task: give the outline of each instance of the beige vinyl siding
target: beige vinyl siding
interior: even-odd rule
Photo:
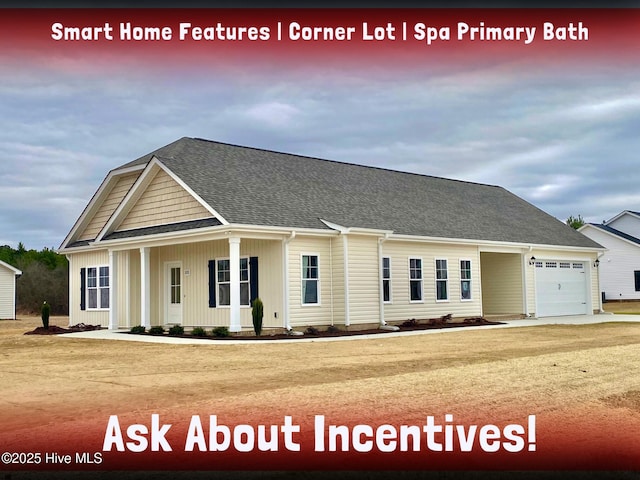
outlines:
[[[420,319],[434,318],[451,313],[455,318],[463,318],[481,315],[480,286],[480,262],[477,247],[471,246],[438,244],[411,242],[386,241],[383,245],[383,256],[390,257],[391,269],[391,298],[392,302],[384,305],[385,322],[397,322],[413,318]],[[409,269],[409,258],[422,258],[423,294],[423,302],[410,302]],[[448,301],[436,302],[435,271],[435,259],[448,259]],[[472,273],[471,300],[461,301],[460,272],[460,260],[470,260]]]
[[[482,288],[483,310],[484,315],[523,314],[523,309],[522,254],[507,253],[482,252],[480,256],[482,264]]]
[[[333,302],[332,315],[333,323],[344,325],[345,319],[345,281],[344,258],[344,236],[329,237],[331,256],[331,283],[329,286],[331,289]]]
[[[366,236],[348,235],[349,294],[350,320],[350,325],[362,324],[379,323],[380,309],[380,277],[378,255],[378,237]]]
[[[79,323],[84,323],[88,325],[100,325],[107,328],[109,321],[109,310],[103,310],[98,311],[92,310],[80,310],[81,292],[80,268],[109,265],[109,259],[107,250],[100,250],[91,252],[75,253],[70,255],[71,259],[70,276],[69,280],[70,298],[69,312],[70,316],[69,320],[71,325],[75,325]]]
[[[209,278],[208,261],[229,258],[229,242],[225,241],[203,242],[156,248],[151,251],[152,283],[152,324],[164,324],[165,300],[165,262],[182,262],[183,288],[183,325],[188,327],[195,326],[229,326],[229,308],[224,306],[209,308]],[[258,257],[258,293],[264,304],[263,328],[282,327],[284,323],[282,301],[282,241],[242,239],[240,245],[240,257]],[[241,306],[241,325],[243,329],[252,329],[251,307]]]
[[[125,175],[119,178],[98,209],[82,233],[78,238],[80,240],[91,240],[96,238],[96,237],[132,186],[139,175],[139,171],[131,174]]]
[[[0,319],[15,319],[15,288],[16,276],[14,272],[0,265]]]
[[[205,208],[190,194],[163,170],[159,170],[140,197],[117,228],[118,231],[179,222],[212,217],[211,213]]]
[[[292,327],[297,327],[313,325],[344,324],[344,316],[340,319],[334,317],[335,302],[331,289],[331,266],[332,262],[331,253],[337,247],[331,243],[329,238],[324,238],[297,236],[289,245],[289,277],[290,285],[289,289],[290,321]],[[302,280],[302,254],[318,255],[319,265],[319,277],[320,305],[303,305],[301,288]]]

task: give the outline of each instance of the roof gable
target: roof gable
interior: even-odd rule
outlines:
[[[607,233],[612,236],[626,241],[640,247],[640,238],[633,236],[609,226],[605,224],[597,224],[591,223],[581,227],[581,231],[589,227],[594,228]]]
[[[598,244],[532,205],[501,187],[421,175],[232,145],[194,138],[183,138],[123,166],[128,167],[148,163],[155,156],[209,205],[214,206],[221,217],[234,224],[279,226],[291,228],[330,229],[324,221],[344,226],[392,231],[396,234],[403,235],[591,248],[601,248]]]
[[[111,235],[115,232],[130,231],[145,231],[151,227],[181,223],[211,218],[216,218],[218,223],[224,223],[224,219],[219,218],[217,212],[213,209],[177,177],[157,158],[153,157],[103,228],[97,237],[98,241]]]
[[[22,275],[22,271],[5,262],[0,260],[0,267],[4,268],[12,272],[17,276]]]

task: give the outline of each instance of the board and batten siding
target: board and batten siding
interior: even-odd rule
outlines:
[[[2,265],[0,265],[0,319],[15,319],[15,296],[16,292],[15,288],[16,278],[15,272],[6,268]]]
[[[483,315],[501,315],[522,314],[524,306],[523,299],[523,288],[522,255],[518,253],[505,253],[484,252],[480,254],[482,270],[481,274],[482,286]],[[534,283],[527,282],[528,286]]]
[[[337,267],[333,262],[332,253],[336,248],[331,239],[326,237],[309,237],[300,235],[289,243],[289,311],[290,323],[292,327],[314,326],[321,326],[335,324],[344,324],[344,313],[341,318],[335,316],[335,301],[332,290],[332,266]],[[319,283],[320,305],[302,305],[302,255],[303,255],[317,255],[319,264]]]
[[[105,266],[109,266],[109,258],[107,250],[99,250],[88,252],[76,253],[69,255],[70,259],[70,271],[69,286],[70,292],[69,319],[70,325],[75,325],[80,323],[84,323],[88,325],[100,325],[107,328],[109,324],[109,310],[81,310],[80,306],[81,300],[81,283],[80,272],[81,268]]]
[[[117,228],[118,231],[199,219],[212,217],[211,213],[205,208],[190,194],[163,170],[159,170],[140,197]]]
[[[398,322],[413,318],[418,319],[428,319],[450,314],[458,318],[472,317],[481,315],[480,287],[480,261],[477,247],[473,246],[438,244],[411,242],[387,241],[383,243],[383,256],[390,257],[391,265],[391,302],[384,305],[385,322]],[[422,302],[410,302],[409,258],[422,258],[423,298]],[[449,297],[447,301],[436,301],[436,259],[446,259],[448,264],[448,287]],[[460,269],[460,260],[471,260],[471,300],[461,300]]]
[[[182,262],[183,325],[187,327],[200,326],[204,327],[229,326],[229,307],[223,306],[209,307],[209,275],[208,264],[209,260],[229,259],[229,244],[227,240],[220,240],[161,247],[152,249],[152,296],[152,325],[164,325],[165,313],[165,263],[170,262]],[[258,294],[264,305],[263,328],[280,327],[284,326],[282,299],[282,241],[240,239],[240,257],[258,257]],[[240,306],[241,325],[243,329],[252,329],[251,306]]]
[[[378,257],[378,236],[347,235],[348,246],[349,314],[350,325],[363,324],[378,324],[380,315],[380,271]]]
[[[124,175],[118,179],[105,198],[91,219],[82,233],[78,238],[80,240],[91,240],[95,239],[110,217],[119,205],[138,177],[140,173],[136,172],[131,174]]]

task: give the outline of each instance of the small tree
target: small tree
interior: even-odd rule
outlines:
[[[260,336],[261,334],[263,319],[263,304],[260,298],[256,298],[252,304],[252,309],[253,325],[256,336]]]
[[[577,217],[569,216],[570,217],[566,220],[566,224],[571,227],[577,230],[578,229],[584,225],[585,225],[585,221],[581,216],[580,213]]]
[[[41,309],[41,315],[43,326],[47,331],[49,328],[49,324],[50,308],[49,304],[45,301],[42,306]]]

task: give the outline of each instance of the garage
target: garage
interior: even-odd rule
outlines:
[[[587,303],[588,299],[587,264],[583,261],[553,260],[535,261],[536,307],[536,316],[540,317],[553,316],[588,314]]]

